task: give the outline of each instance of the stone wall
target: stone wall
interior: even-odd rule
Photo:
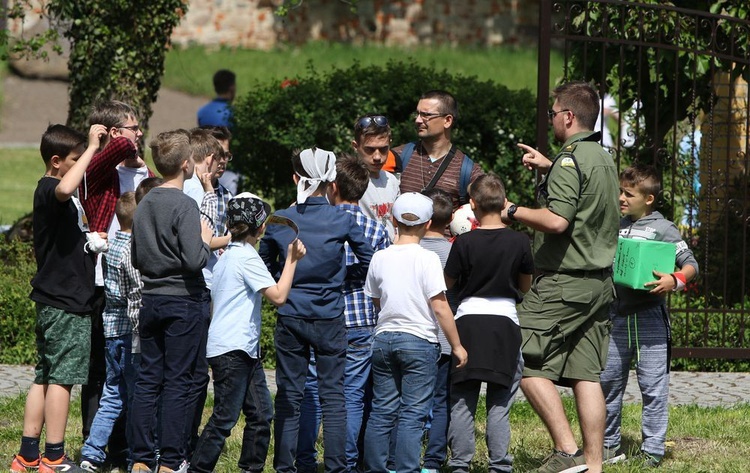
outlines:
[[[174,44],[192,44],[268,49],[282,43],[300,44],[312,40],[409,46],[418,45],[468,45],[493,46],[501,44],[530,43],[536,40],[539,0],[413,0],[407,1],[385,0],[367,0],[359,2],[355,11],[346,0],[303,0],[299,6],[290,10],[286,17],[277,17],[272,13],[282,0],[191,0],[188,12],[172,37]]]

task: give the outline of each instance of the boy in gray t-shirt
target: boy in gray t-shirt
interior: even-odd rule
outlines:
[[[600,378],[606,402],[606,423],[604,443],[604,463],[613,463],[623,460],[626,456],[621,450],[621,434],[620,430],[622,401],[632,357],[636,358],[636,372],[643,399],[642,432],[643,441],[640,454],[633,460],[651,467],[658,466],[663,457],[668,419],[668,398],[671,337],[670,323],[664,295],[671,291],[684,290],[686,284],[698,274],[698,263],[674,224],[654,210],[656,199],[661,191],[661,183],[656,169],[651,166],[636,165],[625,169],[620,176],[620,210],[624,216],[620,222],[620,237],[669,242],[676,243],[676,265],[680,270],[669,274],[654,271],[655,280],[645,284],[650,290],[635,290],[616,284],[617,297],[612,308],[612,327],[607,364]]]
[[[208,260],[212,229],[201,220],[197,204],[182,191],[184,180],[191,177],[194,169],[188,132],[182,130],[160,133],[151,144],[154,162],[164,179],[163,184],[150,191],[139,204],[135,213],[132,234],[132,265],[141,272],[143,291],[139,323],[141,343],[141,367],[136,383],[129,429],[134,473],[150,472],[157,467],[156,446],[154,436],[157,403],[167,406],[159,414],[159,471],[187,471],[187,439],[185,433],[192,416],[192,406],[189,400],[204,324],[209,312],[209,296],[201,270]]]

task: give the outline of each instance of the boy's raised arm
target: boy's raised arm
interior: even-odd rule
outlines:
[[[85,151],[61,179],[55,190],[56,199],[61,202],[67,201],[73,195],[80,184],[87,169],[96,151],[99,147],[100,139],[106,133],[106,129],[103,125],[95,124],[90,127],[88,137],[88,145]]]
[[[288,247],[286,262],[283,269],[280,277],[276,285],[262,290],[262,294],[272,303],[278,307],[285,303],[290,292],[297,263],[301,259],[306,255],[306,247],[299,239],[295,239]]]

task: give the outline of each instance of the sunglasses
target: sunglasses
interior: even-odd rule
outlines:
[[[557,111],[551,110],[551,109],[547,112],[549,120],[551,120],[558,114],[563,112],[567,112],[571,111],[569,109],[565,109]]]
[[[364,129],[370,126],[374,123],[378,127],[384,127],[388,126],[388,121],[386,117],[381,115],[375,116],[367,116],[359,119],[355,126],[355,129],[358,130]]]

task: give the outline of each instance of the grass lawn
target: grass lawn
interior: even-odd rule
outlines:
[[[512,89],[523,89],[536,90],[537,48],[509,47],[481,48],[460,48],[438,47],[398,48],[373,45],[361,47],[341,44],[311,43],[301,47],[283,48],[266,51],[228,48],[212,49],[201,47],[174,48],[167,54],[162,85],[196,95],[213,96],[212,76],[217,69],[230,69],[237,74],[238,91],[240,95],[260,84],[297,77],[306,73],[311,67],[316,73],[329,71],[332,67],[346,68],[357,62],[363,65],[384,65],[391,60],[413,62],[468,76],[474,75],[482,79],[503,84]],[[551,65],[552,75],[562,76],[562,56],[554,53]]]
[[[659,470],[663,472],[750,472],[750,405],[740,405],[733,408],[702,408],[694,406],[675,406],[671,407],[666,457]],[[550,442],[543,426],[534,412],[526,402],[515,403],[511,413],[512,438],[511,451],[515,458],[515,471],[522,472],[536,468],[549,451]],[[17,452],[20,441],[24,403],[24,395],[14,398],[0,400],[0,458],[9,464],[13,454]],[[623,436],[626,447],[637,450],[640,437],[640,404],[626,405],[623,417]],[[242,419],[229,439],[215,472],[235,472],[241,444]],[[71,456],[78,459],[82,440],[80,436],[80,403],[74,402],[70,412],[66,449]],[[477,453],[472,471],[478,473],[487,471],[486,447],[483,440],[484,427],[477,427]],[[606,472],[637,472],[642,470],[632,465],[619,464],[604,467]],[[575,418],[573,399],[565,397],[565,405],[569,418]],[[204,414],[204,424],[211,412],[212,399],[210,395]],[[271,473],[273,445],[264,471]],[[482,404],[477,416],[484,421],[485,413]],[[575,423],[574,428],[577,433],[578,427]]]
[[[38,181],[45,172],[45,167],[38,149],[15,149],[1,148],[0,153],[0,225],[11,224],[24,215],[32,211],[34,190]]]

